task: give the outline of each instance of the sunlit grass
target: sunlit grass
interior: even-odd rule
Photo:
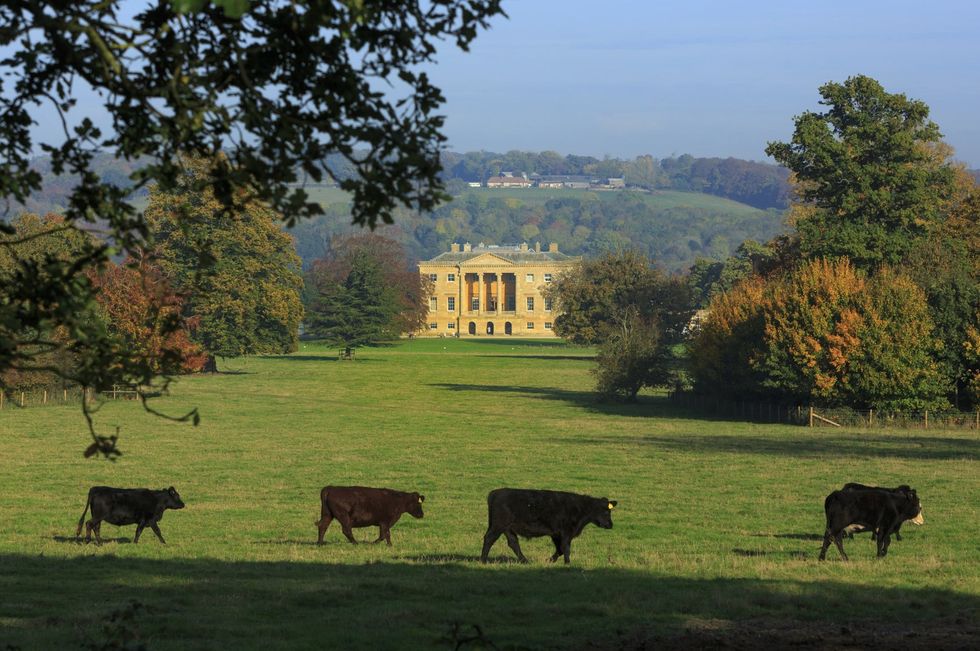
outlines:
[[[151,649],[218,648],[370,648],[433,647],[452,621],[478,624],[498,646],[564,647],[638,631],[671,631],[699,619],[932,619],[975,612],[980,598],[978,524],[980,439],[975,431],[836,431],[696,419],[651,393],[634,406],[596,404],[592,399],[591,350],[546,341],[430,339],[359,351],[357,362],[337,362],[336,351],[309,342],[293,356],[228,361],[217,376],[183,378],[159,406],[174,413],[197,405],[204,419],[197,429],[148,416],[128,401],[105,404],[97,424],[108,432],[120,425],[124,456],[115,463],[83,459],[85,427],[76,407],[55,407],[0,411],[0,627],[0,642],[29,648],[74,646],[83,633],[99,635],[101,616],[134,598],[150,608],[136,620]],[[476,563],[486,524],[486,492],[498,486],[549,487],[618,499],[613,531],[590,527],[572,544],[572,567],[551,566],[548,539],[521,542],[532,565]],[[915,486],[923,498],[926,526],[904,528],[905,537],[879,562],[866,535],[846,544],[853,561],[817,563],[823,496],[846,481]],[[319,488],[327,484],[368,484],[423,492],[426,518],[404,517],[392,530],[393,547],[347,544],[335,524],[321,549],[315,546]],[[167,514],[161,524],[168,546],[147,534],[137,546],[129,543],[135,528],[103,526],[103,535],[114,540],[100,548],[71,542],[88,486],[177,486],[188,508]],[[512,556],[501,538],[492,553],[500,562]],[[355,531],[361,541],[374,540],[376,529]]]

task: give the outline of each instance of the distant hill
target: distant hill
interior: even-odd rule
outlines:
[[[428,214],[399,210],[395,224],[380,231],[402,242],[414,258],[429,258],[447,249],[452,241],[479,243],[555,242],[568,254],[593,255],[628,247],[645,252],[670,271],[686,270],[698,256],[723,259],[746,239],[765,241],[782,231],[786,171],[774,166],[733,159],[699,159],[687,155],[658,161],[647,156],[628,161],[577,156],[512,152],[502,155],[478,152],[466,154],[444,153],[446,182],[455,199]],[[325,185],[307,187],[312,199],[323,204],[327,215],[292,229],[298,251],[306,264],[325,253],[333,236],[351,231],[348,195],[335,187]],[[632,189],[609,191],[562,189],[473,189],[465,183],[491,171],[512,171],[534,174],[581,174],[598,177],[625,177]],[[40,213],[63,211],[75,178],[52,176],[45,158],[34,163],[44,176],[44,189],[22,206],[12,206],[9,216],[25,210]],[[107,154],[96,158],[96,170],[103,179],[126,187],[132,166]],[[341,176],[347,173],[339,161],[330,161]]]
[[[701,193],[668,190],[656,191],[595,191],[568,189],[478,189],[465,189],[451,201],[429,214],[400,210],[393,225],[380,228],[379,233],[402,242],[414,258],[427,259],[447,250],[451,242],[498,244],[528,242],[557,243],[563,252],[575,255],[594,255],[626,248],[638,249],[655,259],[664,269],[673,272],[686,271],[698,256],[724,260],[746,239],[765,241],[785,230],[783,211],[772,209],[763,211],[745,204]],[[328,251],[332,237],[352,231],[346,194],[334,188],[311,188],[309,194],[326,208],[326,216],[300,224],[292,230],[298,251],[306,264]]]

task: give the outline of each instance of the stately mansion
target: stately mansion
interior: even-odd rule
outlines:
[[[419,263],[419,272],[430,279],[433,289],[429,299],[428,327],[416,334],[423,336],[533,336],[554,337],[553,324],[557,315],[550,300],[544,297],[543,290],[559,274],[577,263],[579,259],[559,252],[554,242],[544,251],[538,243],[532,249],[526,244],[512,246],[480,245],[474,247],[453,243],[449,251]]]

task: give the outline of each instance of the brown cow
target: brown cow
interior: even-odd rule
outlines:
[[[405,492],[382,488],[354,486],[326,486],[321,491],[321,519],[316,523],[319,530],[317,544],[323,544],[324,534],[334,518],[341,524],[343,533],[352,544],[357,544],[351,529],[355,527],[379,526],[379,536],[375,543],[385,540],[391,546],[390,529],[399,519],[403,513],[408,513],[416,518],[423,518],[422,504],[425,498],[417,492]]]

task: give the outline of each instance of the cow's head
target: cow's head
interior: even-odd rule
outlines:
[[[414,492],[409,494],[408,503],[406,511],[415,518],[422,518],[424,515],[422,508],[425,497],[416,492]]]
[[[592,522],[599,527],[609,529],[613,527],[611,516],[613,509],[617,506],[618,502],[614,500],[611,501],[604,498],[597,500],[597,504]]]
[[[165,491],[164,500],[164,508],[177,509],[181,509],[185,507],[184,503],[181,499],[175,488],[172,486]]]
[[[902,514],[906,519],[911,521],[915,524],[921,524],[925,521],[922,515],[922,510],[920,501],[914,488],[903,491],[905,498],[905,503],[901,509]]]

